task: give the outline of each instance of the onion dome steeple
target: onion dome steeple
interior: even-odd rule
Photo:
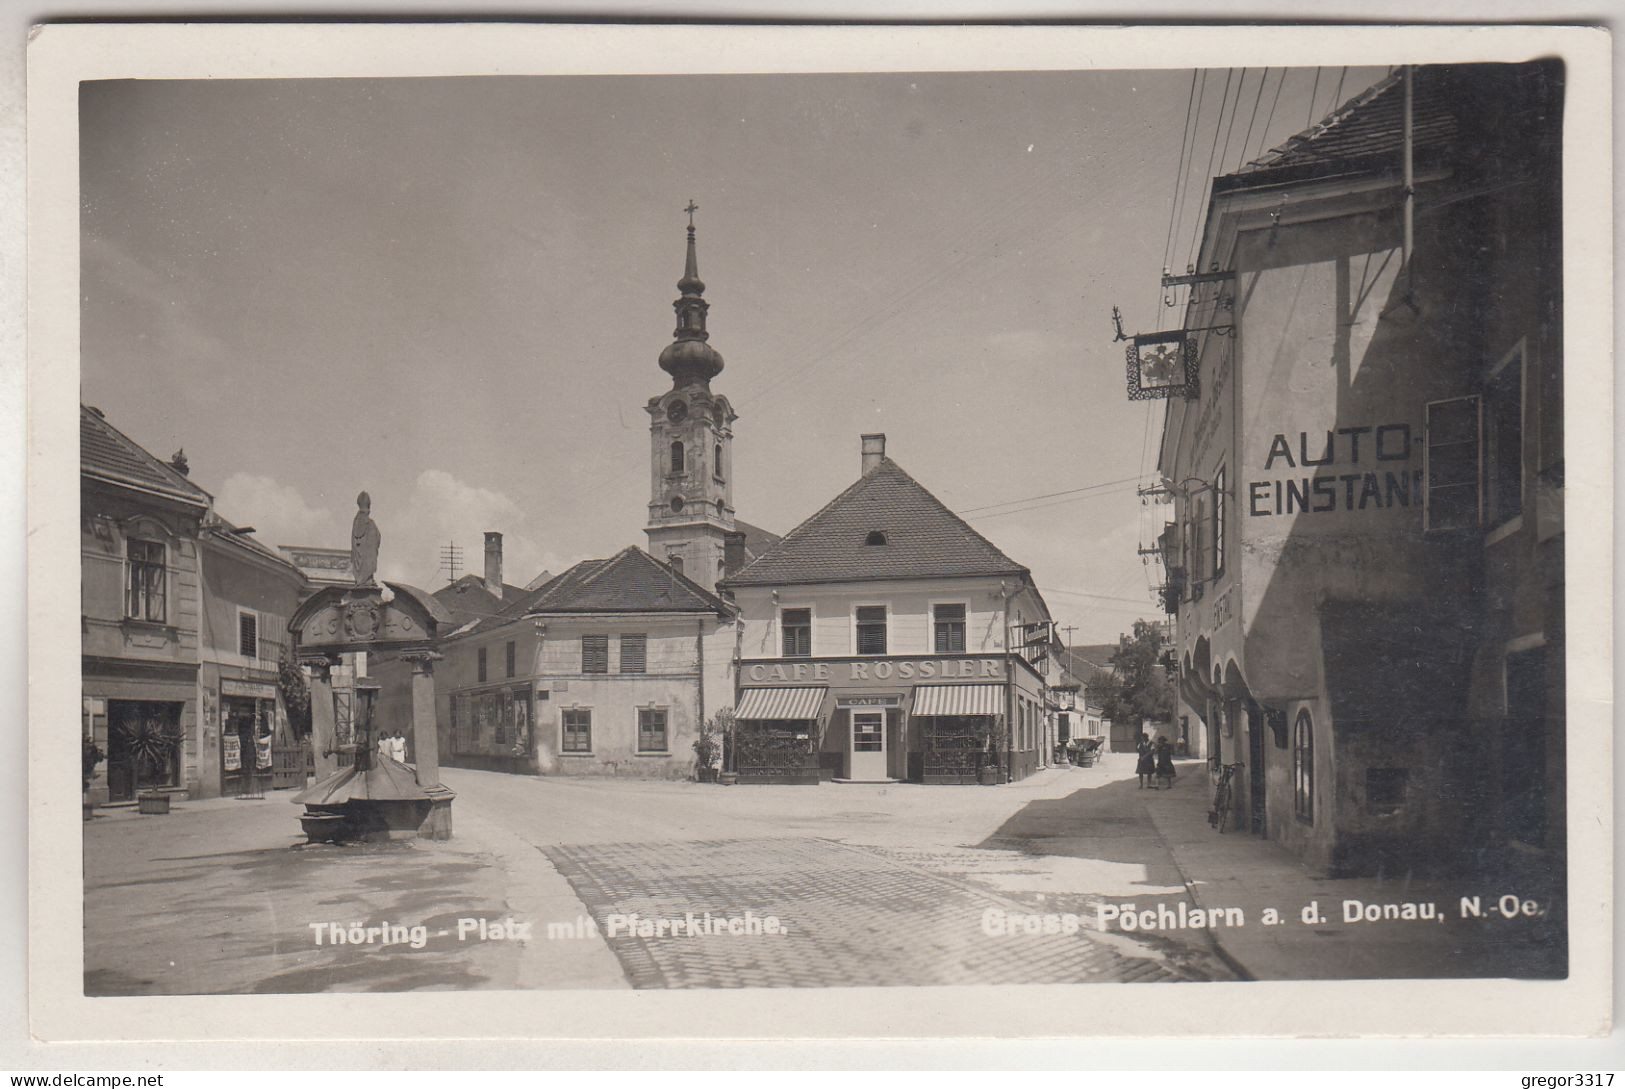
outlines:
[[[659,358],[659,366],[673,377],[674,387],[696,382],[705,384],[723,369],[723,356],[707,343],[709,336],[706,326],[706,316],[709,306],[703,295],[705,285],[698,275],[693,214],[699,207],[691,200],[685,210],[689,215],[686,262],[684,274],[677,284],[682,296],[672,303],[677,316],[674,342],[664,349]]]

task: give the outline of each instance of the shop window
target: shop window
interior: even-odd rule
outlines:
[[[1426,409],[1424,531],[1442,531],[1474,528],[1481,524],[1483,509],[1480,463],[1481,458],[1482,407],[1480,397],[1475,395],[1428,403]]]
[[[856,610],[856,654],[861,655],[885,655],[887,651],[887,608],[882,606],[858,606]]]
[[[811,608],[797,608],[781,610],[780,616],[782,653],[784,657],[809,657],[811,653]]]
[[[484,684],[488,679],[488,648],[482,647],[477,650],[477,681]]]
[[[1490,524],[1496,527],[1521,514],[1523,503],[1523,479],[1524,354],[1521,346],[1501,361],[1486,383],[1485,391],[1488,452],[1487,463],[1488,474],[1487,491]]]
[[[513,640],[505,643],[505,675],[508,679],[514,677],[516,673],[516,644]]]
[[[258,657],[258,648],[257,615],[251,612],[239,611],[238,619],[239,654],[244,657],[253,659]]]
[[[670,447],[670,474],[675,475],[680,475],[684,473],[686,468],[685,447],[681,441],[673,441]]]
[[[1226,470],[1221,466],[1214,477],[1213,515],[1212,522],[1212,558],[1213,577],[1216,579],[1224,573],[1226,560],[1225,544],[1226,524]]]
[[[511,697],[509,693],[493,693],[486,696],[491,702],[490,716],[493,730],[492,744],[494,748],[501,749],[508,744],[508,730],[511,711]]]
[[[965,652],[966,618],[966,606],[962,604],[938,604],[933,606],[934,646],[936,654],[957,654]]]
[[[592,749],[591,728],[591,709],[565,709],[561,712],[562,732],[561,751],[567,753],[590,753]]]
[[[1294,807],[1297,818],[1308,823],[1313,823],[1314,763],[1312,720],[1307,709],[1300,709],[1296,719],[1293,734]]]
[[[608,673],[608,635],[584,635],[581,640],[582,652],[582,663],[581,670],[583,674]]]
[[[646,634],[639,634],[621,634],[620,639],[620,660],[619,671],[624,674],[646,673]]]
[[[663,753],[668,751],[667,724],[667,712],[663,709],[638,709],[638,751],[646,753]]]
[[[126,615],[130,618],[158,623],[166,623],[166,581],[165,546],[160,542],[133,538],[127,541],[128,578]]]

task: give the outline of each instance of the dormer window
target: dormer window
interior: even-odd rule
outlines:
[[[865,540],[865,544],[869,546],[884,546],[888,543],[886,532],[879,530],[873,530],[868,533]]]

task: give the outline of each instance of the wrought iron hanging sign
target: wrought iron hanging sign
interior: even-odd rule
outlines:
[[[1197,341],[1184,329],[1134,335],[1126,349],[1126,368],[1129,400],[1141,400],[1171,397],[1195,398],[1198,394]]]

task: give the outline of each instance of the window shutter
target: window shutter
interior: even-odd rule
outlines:
[[[1482,405],[1480,396],[1473,395],[1428,403],[1426,407],[1424,530],[1430,532],[1475,528],[1482,524],[1483,512],[1482,472]]]
[[[646,669],[646,636],[642,634],[622,634],[620,638],[620,673],[644,673]]]
[[[258,658],[257,622],[257,614],[244,612],[239,614],[239,654],[244,657],[251,658]]]
[[[883,655],[887,652],[886,611],[885,606],[860,606],[857,610],[857,653],[861,655]]]
[[[582,637],[582,672],[587,673],[608,673],[608,635],[589,635]]]

